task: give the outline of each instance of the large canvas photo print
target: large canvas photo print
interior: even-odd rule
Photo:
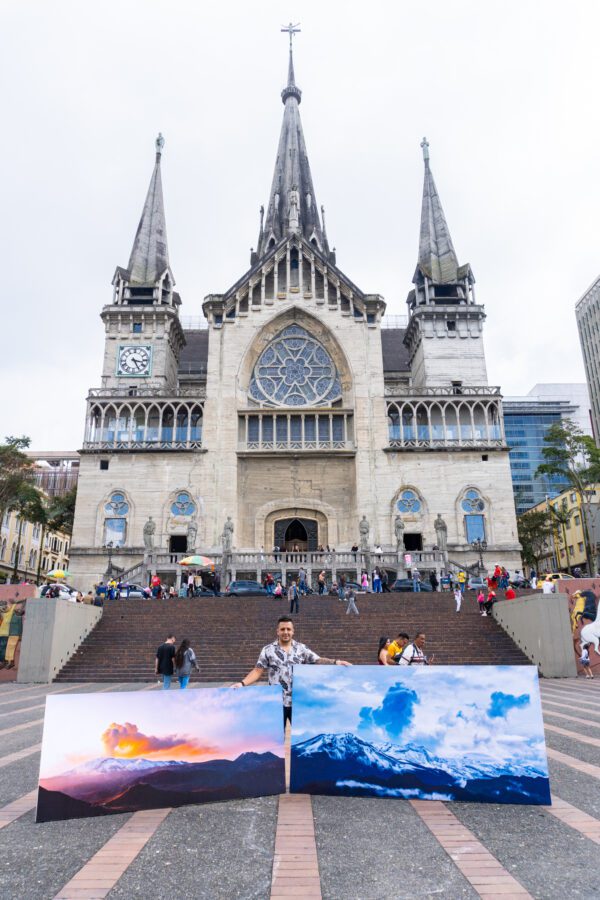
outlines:
[[[227,688],[171,692],[113,693],[51,696],[47,699],[39,779],[37,822],[69,818],[102,815],[196,803],[277,794],[285,791],[284,753],[281,720],[281,688],[264,686],[236,692]]]
[[[435,800],[530,804],[550,804],[550,790],[537,671],[533,666],[358,667],[329,669],[313,666],[294,667],[292,748],[291,752],[291,791],[302,793]]]

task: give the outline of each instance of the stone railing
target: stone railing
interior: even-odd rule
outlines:
[[[241,412],[238,417],[239,425],[238,431],[239,437],[238,450],[242,452],[271,451],[315,451],[320,450],[353,452],[355,448],[353,429],[353,414],[348,411],[312,411],[292,412],[256,411]]]
[[[430,449],[472,447],[506,447],[500,396],[491,396],[492,389],[486,389],[486,395],[470,393],[467,397],[467,391],[483,391],[479,388],[460,388],[461,395],[452,394],[452,389],[436,389],[434,394],[417,394],[408,389],[399,396],[387,401],[389,449]]]

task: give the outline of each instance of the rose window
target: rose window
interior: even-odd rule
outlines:
[[[406,490],[402,492],[401,496],[396,505],[399,512],[408,513],[417,513],[421,511],[421,502],[416,493],[411,490]]]
[[[304,329],[297,325],[292,325],[283,330],[263,352],[255,366],[250,385],[250,396],[260,403],[271,406],[317,406],[328,405],[341,398],[341,385],[339,375],[332,359],[322,345]]]

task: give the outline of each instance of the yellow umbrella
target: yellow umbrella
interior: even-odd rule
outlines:
[[[66,570],[60,569],[54,569],[47,573],[48,577],[57,578],[59,579],[69,577],[71,573]]]
[[[205,556],[197,555],[193,555],[180,560],[179,564],[183,566],[189,566],[199,568],[207,568],[214,567],[215,564],[213,560]]]

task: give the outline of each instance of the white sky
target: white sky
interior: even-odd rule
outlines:
[[[104,335],[98,313],[111,298],[111,280],[116,264],[126,266],[152,169],[155,133],[164,133],[163,177],[170,255],[185,316],[200,315],[203,296],[224,291],[248,268],[250,247],[256,244],[259,205],[267,202],[283,108],[279,96],[287,71],[287,37],[278,30],[289,19],[302,24],[295,51],[296,78],[303,92],[301,112],[318,203],[326,206],[328,235],[342,270],[365,291],[383,293],[390,313],[403,313],[416,262],[422,181],[421,138],[429,137],[432,167],[460,262],[471,262],[487,313],[486,340],[489,380],[510,395],[526,393],[536,382],[584,381],[573,304],[599,274],[598,219],[600,196],[597,155],[600,134],[598,98],[600,5],[594,0],[486,0],[371,1],[197,2],[190,0],[106,0],[94,4],[71,0],[0,0],[0,76],[3,82],[0,214],[2,349],[0,356],[0,435],[28,433],[34,449],[78,449],[82,442],[87,389],[99,385]]]

